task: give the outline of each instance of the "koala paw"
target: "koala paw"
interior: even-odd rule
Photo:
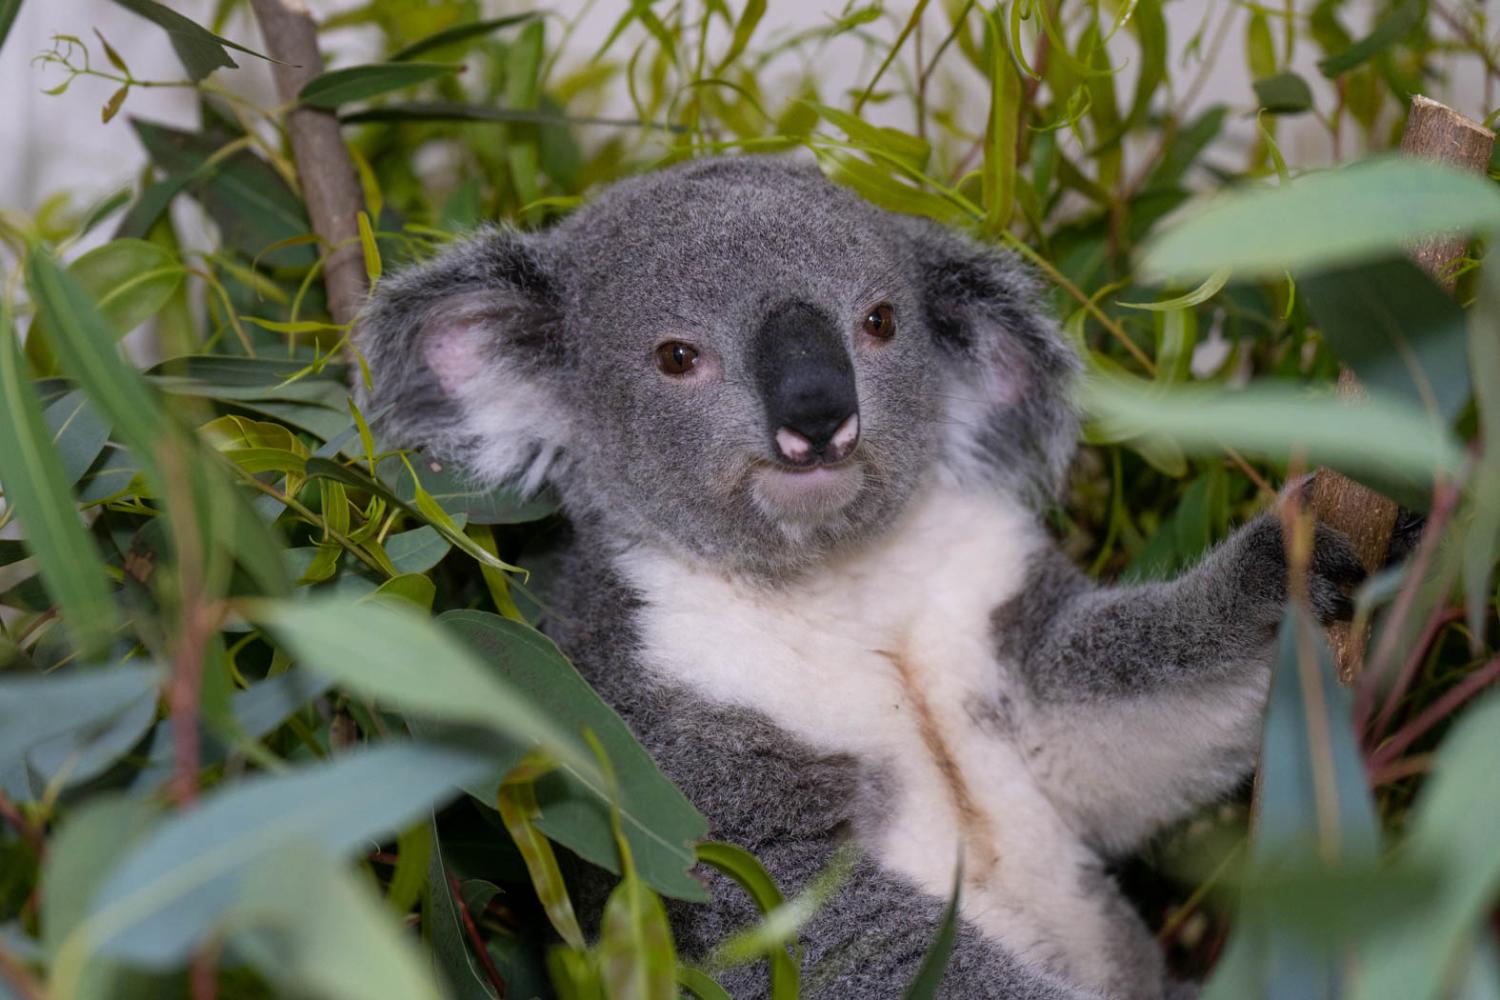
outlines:
[[[1316,524],[1313,549],[1309,562],[1306,592],[1311,609],[1324,624],[1352,617],[1353,605],[1350,592],[1367,575],[1350,542],[1342,532],[1325,524]],[[1282,608],[1289,596],[1287,556],[1280,519],[1275,513],[1267,513],[1245,528],[1246,549],[1243,554],[1241,584],[1245,591],[1279,621]]]
[[[1366,572],[1347,537],[1340,531],[1325,524],[1316,524],[1313,551],[1309,566],[1308,599],[1313,611],[1324,624],[1337,620],[1349,620],[1353,614],[1353,603],[1349,592],[1366,577]]]

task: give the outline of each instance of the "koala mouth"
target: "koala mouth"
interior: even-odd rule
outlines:
[[[794,467],[778,463],[759,463],[753,472],[751,489],[758,506],[773,518],[801,522],[821,520],[838,513],[855,499],[864,484],[865,472],[861,464],[850,459],[839,463]]]

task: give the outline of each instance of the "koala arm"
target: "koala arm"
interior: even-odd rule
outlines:
[[[1047,552],[1018,597],[996,611],[995,622],[1003,659],[1019,667],[1029,695],[1025,740],[1034,771],[1053,800],[1098,848],[1108,853],[1128,852],[1162,826],[1232,789],[1254,765],[1275,634],[1288,595],[1287,568],[1279,522],[1273,512],[1247,524],[1177,580],[1116,587],[1097,587],[1056,551]],[[1360,564],[1342,534],[1319,525],[1308,580],[1309,600],[1325,622],[1349,612],[1344,588],[1362,575]]]

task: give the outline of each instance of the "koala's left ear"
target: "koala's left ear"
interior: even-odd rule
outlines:
[[[1072,383],[1080,367],[1076,353],[1063,337],[1056,321],[1045,313],[1041,292],[1023,264],[1009,252],[985,246],[927,220],[905,217],[897,220],[909,247],[921,295],[924,324],[938,349],[954,356],[947,403],[948,469],[962,480],[998,480],[1050,499],[1060,490],[1077,446],[1078,420],[1072,402]]]
[[[356,374],[356,395],[361,408],[374,419],[385,444],[398,447],[425,447],[487,486],[511,481],[531,493],[547,479],[567,445],[568,424],[559,370],[563,367],[561,292],[532,236],[492,227],[451,246],[436,257],[381,282],[358,322],[355,344],[370,367],[371,388]]]

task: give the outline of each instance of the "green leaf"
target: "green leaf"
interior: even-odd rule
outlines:
[[[42,897],[41,922],[42,940],[50,957],[55,958],[74,929],[85,919],[95,894],[125,853],[133,849],[157,822],[160,806],[150,799],[109,793],[91,798],[69,813],[62,827],[50,838],[48,856],[41,877],[46,890]],[[116,963],[96,956],[79,970],[80,985],[72,995],[79,1000],[144,1000],[162,995],[159,991],[130,988],[140,981]]]
[[[404,931],[365,882],[346,872],[329,853],[308,842],[296,841],[284,844],[263,860],[260,872],[246,883],[244,895],[228,916],[231,923],[247,928],[231,936],[232,947],[249,961],[281,995],[308,996],[328,1000],[441,1000],[442,996],[415,941]]]
[[[471,952],[457,903],[435,823],[428,823],[433,838],[429,862],[427,899],[424,908],[424,927],[430,934],[434,962],[457,1000],[494,1000],[495,994]]]
[[[402,62],[429,51],[456,45],[539,16],[535,11],[460,24],[421,38],[391,54],[387,62]]]
[[[21,0],[0,0],[0,49],[2,49],[5,41],[20,9]]]
[[[1289,608],[1281,624],[1265,725],[1260,773],[1259,811],[1250,855],[1262,864],[1289,856],[1374,860],[1378,849],[1379,830],[1362,755],[1350,722],[1352,701],[1350,689],[1339,684],[1334,662],[1320,631],[1300,610]]]
[[[730,878],[750,895],[762,915],[767,915],[785,903],[785,899],[769,873],[753,854],[735,845],[719,842],[705,842],[696,846],[699,861],[716,869]],[[784,948],[771,951],[769,956],[772,1000],[797,1000],[801,993],[799,961]]]
[[[1227,282],[1230,274],[1229,269],[1223,269],[1208,277],[1194,289],[1180,296],[1156,302],[1146,303],[1138,303],[1122,302],[1118,303],[1121,307],[1151,311],[1166,312],[1194,307],[1207,301],[1219,292]]]
[[[52,444],[62,461],[65,477],[70,485],[76,485],[97,459],[106,445],[110,430],[108,423],[101,418],[82,391],[75,389],[48,405],[43,416],[50,432]]]
[[[1310,270],[1400,254],[1411,240],[1438,233],[1451,235],[1500,228],[1500,193],[1487,179],[1446,166],[1394,155],[1373,158],[1353,165],[1306,175],[1274,189],[1235,190],[1211,198],[1151,242],[1140,263],[1143,275],[1155,279],[1200,280],[1227,266],[1242,278],[1278,279],[1285,270]]]
[[[1313,96],[1305,80],[1294,72],[1289,71],[1254,80],[1253,86],[1259,105],[1267,111],[1277,114],[1294,114],[1309,110],[1313,104]]]
[[[160,311],[182,282],[185,270],[175,255],[163,247],[141,240],[117,239],[88,252],[69,265],[69,271],[92,297],[117,336],[123,336]]]
[[[1379,22],[1371,33],[1345,50],[1321,60],[1317,66],[1325,77],[1333,78],[1364,63],[1406,36],[1423,18],[1425,7],[1423,0],[1405,0],[1397,8]]]
[[[598,955],[603,982],[611,1000],[676,1000],[676,957],[665,909],[660,899],[634,871],[629,871],[610,896],[604,909]]]
[[[678,968],[678,983],[700,1000],[735,1000],[715,980],[706,973],[694,967],[683,965]]]
[[[962,864],[955,871],[953,888],[933,940],[916,975],[903,994],[904,1000],[935,1000],[950,959],[956,941],[959,924],[959,908],[962,886]]]
[[[1313,888],[1309,874],[1322,880],[1326,896],[1333,893],[1328,880],[1338,881],[1341,863],[1364,865],[1363,877],[1353,879],[1355,886],[1369,882],[1369,868],[1379,851],[1379,828],[1358,741],[1350,723],[1352,700],[1349,689],[1339,684],[1333,659],[1319,629],[1304,610],[1289,604],[1278,633],[1277,654],[1265,724],[1256,821],[1249,853],[1256,867],[1271,873],[1260,896],[1246,896],[1236,930],[1245,965],[1264,985],[1267,996],[1335,997],[1341,954],[1329,944],[1339,936],[1331,927],[1317,937],[1290,932],[1290,921],[1276,906],[1296,905],[1300,887]],[[1293,890],[1279,895],[1268,887],[1291,872]],[[1336,891],[1342,896],[1347,886],[1339,884]]]
[[[1287,383],[1263,380],[1242,390],[1226,391],[1220,387],[1171,387],[1118,377],[1099,376],[1085,380],[1079,400],[1091,417],[1108,425],[1118,440],[1142,435],[1149,441],[1166,442],[1196,454],[1219,455],[1228,447],[1286,463],[1294,456],[1311,465],[1328,465],[1420,506],[1437,475],[1454,476],[1463,464],[1463,451],[1440,423],[1400,401],[1373,394],[1361,401],[1342,400],[1330,394],[1315,395]]]
[[[812,101],[800,101],[813,109],[824,119],[844,132],[851,143],[862,149],[879,151],[919,172],[924,169],[931,154],[931,146],[927,141],[898,129],[869,124],[859,117],[830,106]]]
[[[1455,419],[1471,394],[1464,311],[1426,273],[1405,259],[1393,259],[1356,267],[1328,270],[1297,278],[1301,295],[1333,351],[1358,375],[1363,386],[1406,401],[1448,423]]]
[[[223,49],[227,47],[264,59],[269,58],[215,34],[169,8],[152,0],[114,0],[117,4],[155,23],[167,33],[173,48],[193,81],[201,80],[219,68],[238,68],[236,64]]]
[[[434,840],[430,821],[422,821],[413,825],[398,836],[398,851],[397,862],[388,887],[386,901],[388,908],[398,917],[404,917],[415,905],[427,880],[430,859],[434,848]]]
[[[298,99],[304,105],[333,110],[343,104],[367,99],[390,91],[413,86],[456,73],[464,67],[460,64],[411,62],[392,62],[352,66],[323,73],[307,82],[299,92]]]
[[[88,916],[63,948],[54,975],[60,991],[86,953],[94,950],[152,968],[183,963],[195,943],[214,933],[271,868],[278,851],[291,844],[312,842],[332,854],[345,854],[414,821],[491,766],[482,753],[448,746],[393,742],[286,773],[248,777],[204,797],[196,807],[165,822],[137,848],[127,853],[93,900]]]
[[[582,745],[580,739],[529,698],[526,691],[486,668],[459,642],[427,620],[392,603],[360,604],[335,597],[256,605],[252,614],[270,628],[302,665],[364,695],[389,701],[395,707],[445,721],[482,725],[520,744],[539,747],[591,779],[598,779],[597,766]]]
[[[46,676],[8,675],[0,684],[0,770],[4,770],[30,748],[61,735],[97,731],[146,696],[153,694],[161,680],[161,673],[153,666],[123,666],[109,669],[87,670],[74,669]]]
[[[28,549],[36,556],[48,593],[57,603],[70,633],[85,650],[101,649],[120,621],[100,556],[77,513],[64,460],[56,450],[34,386],[28,376],[17,346],[6,303],[0,303],[0,469],[7,507],[13,509],[23,529]]]
[[[533,753],[523,760],[501,782],[496,798],[496,805],[506,829],[523,859],[538,899],[550,923],[568,947],[579,950],[585,947],[582,932],[557,859],[550,843],[535,826],[539,811],[534,781],[549,768],[544,758]]]
[[[982,173],[985,215],[985,231],[993,235],[1008,228],[1014,208],[1018,151],[1017,142],[1022,91],[1020,77],[1012,59],[996,14],[988,14],[985,21],[991,56],[989,71],[991,82],[990,107],[986,125]]]
[[[132,117],[131,123],[153,162],[173,178],[181,178],[219,227],[224,244],[239,251],[244,257],[254,258],[273,245],[296,239],[312,232],[301,202],[272,167],[245,149],[214,160],[224,143],[222,138],[180,130]],[[269,266],[310,266],[318,256],[310,245],[288,244],[263,254],[261,261]]]
[[[49,854],[43,874],[43,884],[48,888],[42,899],[41,922],[43,943],[53,956],[60,950],[67,937],[85,918],[93,896],[124,853],[129,851],[153,827],[158,815],[158,806],[149,799],[112,794],[92,799],[70,814],[60,830],[51,838]]]
[[[707,822],[659,769],[617,715],[605,704],[547,638],[525,625],[479,611],[451,611],[439,616],[439,623],[462,639],[489,670],[523,692],[551,718],[574,731],[589,730],[602,744],[618,781],[620,821],[638,870],[651,886],[671,897],[699,901],[706,899],[702,884],[688,872],[696,858],[691,844],[707,835]],[[566,765],[537,781],[541,831],[590,862],[618,873],[620,868],[605,791]],[[519,762],[527,748],[516,747],[496,758],[495,771],[503,773]]]
[[[1437,752],[1432,774],[1418,799],[1410,823],[1410,833],[1406,849],[1412,857],[1436,866],[1443,874],[1439,898],[1426,906],[1403,913],[1380,933],[1372,934],[1360,952],[1364,966],[1352,992],[1353,1000],[1423,1000],[1450,995],[1443,987],[1458,978],[1464,947],[1473,940],[1473,930],[1493,906],[1500,891],[1500,854],[1494,834],[1500,827],[1500,782],[1495,781],[1494,736],[1500,729],[1500,697],[1492,694],[1465,712]]]

